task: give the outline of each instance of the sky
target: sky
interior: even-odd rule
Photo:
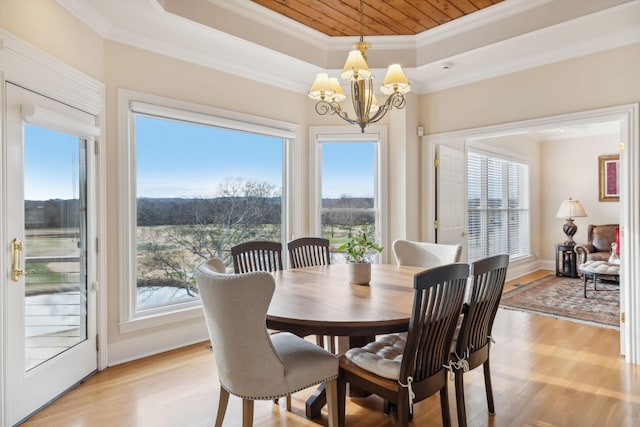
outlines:
[[[272,183],[279,192],[282,187],[283,143],[281,138],[267,136],[142,116],[138,116],[136,122],[137,145],[136,162],[138,181],[137,193],[139,197],[215,197],[220,184],[228,179],[242,178]],[[334,178],[323,182],[324,197],[338,197],[343,194],[372,195],[372,172],[367,175],[366,166],[373,167],[373,151],[369,144],[324,144],[330,146],[323,150],[324,165],[332,165],[322,169]],[[362,164],[359,168],[353,168],[353,164]],[[361,183],[364,179],[371,189]]]
[[[136,149],[137,197],[160,197],[203,198],[217,196],[220,183],[230,179],[241,178],[271,183],[279,193],[282,187],[283,144],[281,138],[260,135],[138,115],[136,119]],[[78,197],[78,137],[29,125],[25,125],[25,198],[29,200],[68,199]],[[373,143],[346,143],[336,144],[324,143],[322,151],[322,190],[324,198],[337,198],[343,195],[358,197],[369,197],[373,196],[375,155]]]
[[[72,199],[78,197],[78,168],[79,146],[77,137],[59,132],[27,124],[24,129],[25,140],[24,149],[24,162],[25,168],[24,181],[25,200]]]

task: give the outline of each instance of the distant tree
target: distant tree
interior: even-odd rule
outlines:
[[[280,240],[281,230],[281,196],[273,184],[240,178],[229,178],[219,185],[215,198],[183,200],[179,205],[173,205],[173,213],[167,217],[173,225],[165,225],[158,227],[147,227],[140,229],[138,237],[138,285],[159,284],[184,287],[189,293],[193,292],[195,282],[192,273],[196,265],[209,258],[216,257],[222,259],[227,266],[231,264],[230,248],[238,243],[249,240]],[[153,223],[152,214],[149,210],[145,210],[145,219]]]

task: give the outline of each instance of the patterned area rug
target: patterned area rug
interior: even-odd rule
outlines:
[[[583,280],[549,275],[530,283],[519,285],[514,289],[503,294],[500,305],[504,308],[514,309],[601,326],[614,329],[619,329],[619,285],[598,281],[597,291],[594,290],[592,279],[587,282],[587,298],[584,298],[583,289]]]

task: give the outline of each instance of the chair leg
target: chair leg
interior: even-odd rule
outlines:
[[[224,419],[229,398],[229,392],[221,386],[220,391],[218,409],[216,417],[215,427],[221,427]]]
[[[458,424],[459,427],[466,427],[466,412],[464,390],[463,373],[462,369],[455,372],[455,385],[456,405]]]
[[[383,412],[385,416],[389,416],[391,413],[393,407],[393,403],[387,399],[384,399],[383,402]]]
[[[243,404],[242,427],[253,427],[253,417],[254,401],[249,399],[243,399]]]
[[[397,414],[396,425],[399,427],[407,427],[409,422],[410,417],[410,413],[408,393],[406,389],[402,388],[399,392],[398,397],[396,408],[396,416]]]
[[[440,391],[441,408],[443,424],[443,427],[450,427],[451,423],[450,410],[448,396],[448,384],[446,381],[444,387]]]
[[[338,392],[338,383],[337,379],[334,379],[326,382],[325,385],[326,396],[328,407],[328,427],[339,427],[339,413]]]
[[[487,399],[488,409],[489,414],[495,415],[495,411],[493,394],[490,370],[490,366],[489,359],[484,362],[483,366],[485,381],[485,386]]]
[[[291,400],[292,398],[290,394],[286,396],[286,410],[290,412],[291,410]]]
[[[324,336],[322,335],[316,335],[316,344],[319,346],[324,348]]]
[[[338,427],[344,427],[345,423],[346,401],[346,382],[343,378],[339,377],[337,381],[337,397]]]

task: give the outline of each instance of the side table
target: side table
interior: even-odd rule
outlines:
[[[576,254],[574,250],[575,245],[568,245],[560,243],[555,245],[556,249],[556,257],[555,261],[556,267],[556,276],[561,276],[577,278],[578,274],[576,262]]]

